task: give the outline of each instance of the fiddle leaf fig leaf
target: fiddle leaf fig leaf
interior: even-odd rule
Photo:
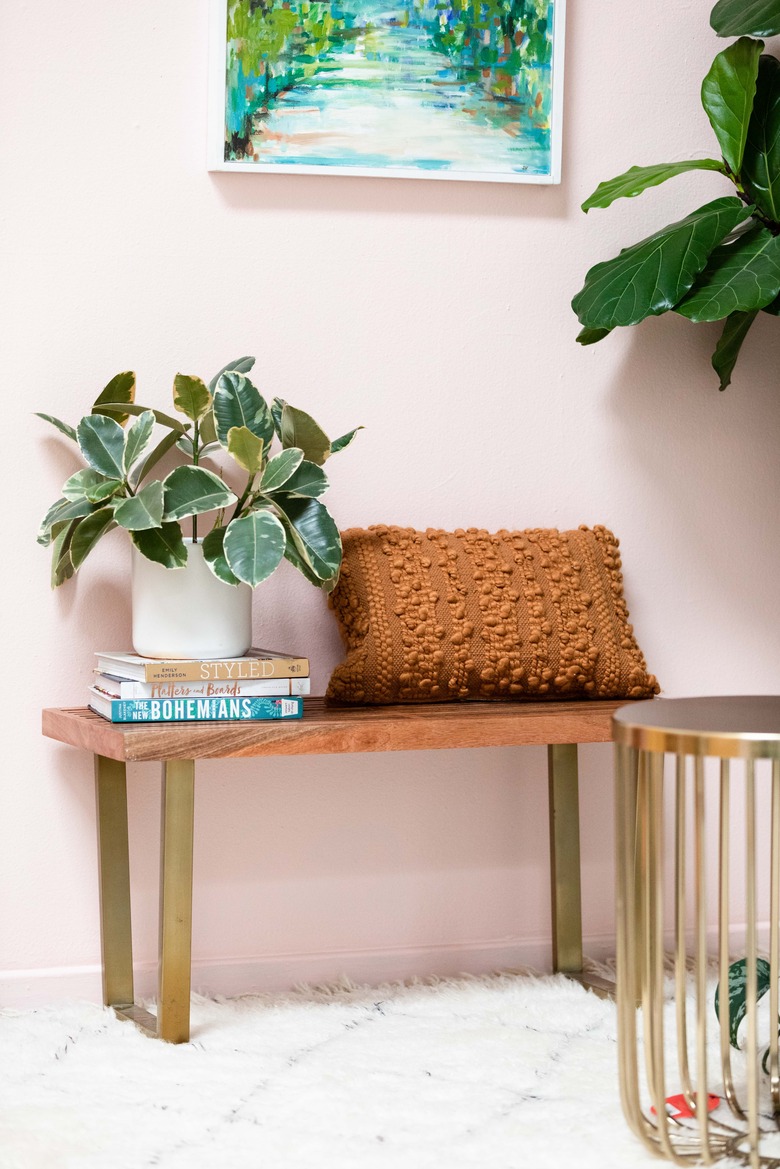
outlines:
[[[284,448],[296,447],[302,450],[306,459],[321,466],[326,460],[331,452],[330,440],[314,419],[307,413],[285,402],[282,409],[281,422],[281,440]]]
[[[162,483],[154,480],[146,486],[133,497],[124,500],[114,509],[114,517],[119,525],[130,531],[137,531],[160,527],[162,523],[164,491]]]
[[[247,426],[236,426],[230,428],[227,434],[227,449],[238,464],[252,475],[258,474],[263,463],[265,448],[264,440],[255,435]]]
[[[733,371],[743,342],[757,314],[757,310],[746,312],[734,312],[726,320],[724,328],[711,360],[712,365],[720,380],[719,389],[723,390],[730,384]]]
[[[211,380],[209,384],[209,390],[213,394],[222,375],[228,372],[234,371],[238,373],[246,373],[250,371],[255,363],[255,358],[251,356],[247,356],[235,360],[229,363],[220,370]]]
[[[246,427],[266,445],[270,445],[274,432],[273,421],[269,407],[258,391],[250,381],[240,373],[227,372],[220,376],[214,395],[213,407],[217,438],[224,447],[228,446],[227,439],[228,431],[235,427]]]
[[[78,570],[88,555],[96,545],[100,538],[115,526],[113,507],[104,507],[93,512],[78,522],[73,532],[70,547],[70,557],[74,570]]]
[[[211,407],[212,397],[207,387],[201,378],[177,373],[174,380],[173,400],[175,408],[194,421],[199,421]]]
[[[119,424],[124,425],[130,412],[121,413],[121,406],[133,403],[135,399],[136,377],[135,373],[131,371],[125,371],[114,376],[94,402],[91,413],[96,414],[104,413],[103,407],[107,404],[111,404],[114,408],[112,415]],[[119,406],[120,410],[115,409]]]
[[[774,222],[780,222],[780,59],[764,54],[759,61],[756,91],[747,137],[742,167],[742,179],[749,195],[761,212]]]
[[[720,320],[734,313],[756,310],[771,302],[780,291],[780,239],[765,228],[758,226],[733,243],[714,248],[703,272],[697,279],[692,288],[676,307],[675,311],[695,322]]]
[[[729,1032],[730,1042],[733,1047],[739,1048],[738,1033],[740,1025],[747,1014],[747,994],[748,990],[747,959],[743,958],[729,965],[727,989],[729,1016]],[[770,963],[758,956],[756,970],[756,991],[758,1000],[768,991],[771,983]],[[716,1016],[720,1019],[721,988],[718,984],[715,993],[714,1005]]]
[[[259,490],[263,492],[272,492],[287,484],[291,477],[299,468],[303,460],[303,452],[299,448],[291,447],[280,452],[268,461],[260,481]]]
[[[217,578],[225,583],[236,586],[242,583],[231,570],[224,553],[224,537],[227,529],[223,527],[213,528],[202,541],[203,557],[212,572]]]
[[[182,466],[173,470],[163,481],[164,493],[164,521],[178,520],[194,515],[200,514],[235,503],[237,497],[228,489],[220,478],[204,468],[193,466]]]
[[[286,542],[285,530],[278,518],[269,510],[259,510],[231,522],[225,532],[223,546],[229,567],[237,578],[254,588],[273,573],[283,558]]]
[[[308,565],[322,583],[338,576],[342,557],[341,539],[337,526],[323,504],[318,499],[304,499],[281,493],[274,497],[274,503],[279,509],[287,531],[288,539],[292,541],[298,554]]]
[[[123,459],[124,449],[124,433],[119,423],[112,418],[99,414],[91,414],[84,417],[80,422],[77,429],[78,444],[84,457],[91,467],[109,478],[120,479],[124,477]]]
[[[609,328],[585,328],[580,331],[575,340],[583,346],[594,344],[602,340],[613,331]]]
[[[70,524],[73,520],[81,518],[91,513],[92,507],[85,497],[73,500],[65,498],[59,499],[50,507],[41,523],[37,538],[37,542],[43,546],[47,546],[51,543],[55,528],[61,528]]]
[[[703,269],[712,250],[751,210],[734,197],[725,197],[713,201],[638,243],[621,251],[617,257],[596,265],[587,273],[584,286],[571,303],[581,323],[587,329],[602,329],[635,324],[649,316],[663,313],[675,306]]]
[[[718,141],[725,161],[733,175],[737,177],[740,173],[756,89],[756,81],[763,42],[742,37],[716,56],[702,84],[701,100]]]
[[[339,452],[349,446],[354,439],[357,433],[365,427],[359,426],[335,440],[331,444],[331,455]]]
[[[780,0],[718,0],[711,12],[710,25],[719,36],[727,37],[744,35],[766,37],[780,33]]]
[[[652,186],[658,185],[677,175],[693,170],[708,170],[726,173],[723,162],[713,159],[699,159],[666,164],[657,164],[643,167],[635,166],[619,176],[601,183],[592,195],[588,197],[582,205],[582,210],[586,212],[593,208],[606,208],[619,198],[636,196]]]
[[[69,438],[76,442],[78,442],[76,430],[71,426],[63,422],[57,418],[48,414],[35,412],[36,416],[48,422]]]
[[[185,566],[188,558],[187,549],[184,543],[178,523],[164,523],[158,528],[130,532],[131,539],[140,552],[149,559],[171,569]]]
[[[150,441],[155,422],[154,413],[150,410],[145,410],[137,419],[129,429],[126,437],[123,461],[125,472],[127,475],[133,466],[146,449]]]

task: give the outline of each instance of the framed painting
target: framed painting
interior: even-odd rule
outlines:
[[[252,172],[285,172],[504,182],[555,183],[560,181],[565,0],[212,0],[209,136],[209,170]]]

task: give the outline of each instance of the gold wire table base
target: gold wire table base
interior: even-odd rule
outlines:
[[[780,958],[780,697],[651,700],[626,706],[613,717],[616,773],[616,861],[618,1042],[621,1103],[631,1129],[649,1149],[681,1165],[733,1158],[752,1167],[780,1165],[780,1076],[778,1069],[778,988]],[[759,934],[758,905],[769,886],[768,914],[768,1008],[759,1018]],[[738,1034],[740,1049],[732,1048],[729,967],[734,959],[744,960],[744,1020]],[[738,866],[744,879],[741,891],[734,876]],[[719,986],[719,1018],[714,1003],[716,982]],[[716,856],[707,854],[717,836]],[[759,801],[769,814],[756,814]],[[729,953],[738,932],[737,953]],[[666,829],[673,814],[673,834]]]

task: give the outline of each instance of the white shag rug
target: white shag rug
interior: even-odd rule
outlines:
[[[630,1169],[661,1164],[632,1136],[623,1119],[618,1096],[615,1006],[560,976],[503,975],[371,988],[343,985],[284,994],[193,1000],[192,1042],[177,1047],[152,1040],[102,1007],[88,1004],[25,1011],[0,1010],[0,1169],[331,1169],[561,1169]]]

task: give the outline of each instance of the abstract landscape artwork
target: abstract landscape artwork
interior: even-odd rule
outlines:
[[[209,169],[231,171],[324,173],[554,184],[560,180],[564,0],[213,0]]]

